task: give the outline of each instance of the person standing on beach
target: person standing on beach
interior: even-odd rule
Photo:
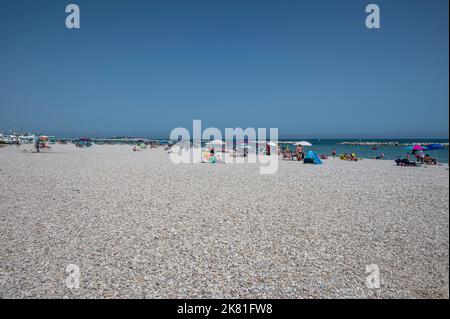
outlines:
[[[303,150],[301,145],[297,145],[296,154],[297,160],[299,161],[303,160]]]
[[[36,138],[35,144],[35,148],[37,153],[41,152],[40,151],[40,142],[39,137],[37,140]]]
[[[270,156],[270,148],[269,144],[266,144],[266,155]]]
[[[332,151],[332,157],[334,158],[336,155],[336,151],[334,148]]]

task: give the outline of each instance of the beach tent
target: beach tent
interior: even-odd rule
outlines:
[[[304,159],[304,163],[307,163],[319,165],[323,163],[322,162],[318,155],[314,152],[313,151],[309,151],[306,155]]]

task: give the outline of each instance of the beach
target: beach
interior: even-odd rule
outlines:
[[[0,155],[0,298],[449,298],[449,166],[399,167],[391,160],[381,161],[366,159],[355,163],[328,158],[323,165],[308,165],[293,161],[280,161],[277,174],[260,176],[258,164],[172,164],[168,153],[161,148],[136,152],[126,145],[95,145],[90,148],[78,148],[70,145],[52,145],[52,150],[39,153],[23,153],[14,146],[1,147]],[[79,289],[68,289],[66,267],[71,264],[78,265],[81,275]],[[367,267],[372,265],[379,269],[380,288],[367,287]]]

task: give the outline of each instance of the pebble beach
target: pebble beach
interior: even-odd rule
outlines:
[[[449,298],[449,166],[397,167],[392,160],[381,161],[366,159],[355,163],[331,158],[316,166],[292,161],[280,161],[277,174],[260,176],[258,164],[172,164],[167,152],[160,148],[135,152],[127,145],[95,145],[90,148],[77,148],[72,145],[52,145],[52,150],[39,153],[24,152],[14,146],[0,147],[0,298]],[[71,290],[66,284],[66,267],[72,264],[80,268],[80,287]],[[379,269],[380,287],[367,287],[367,267],[372,265]]]

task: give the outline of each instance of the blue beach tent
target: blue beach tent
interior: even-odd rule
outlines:
[[[309,151],[306,155],[304,159],[304,163],[307,163],[319,165],[323,163],[322,162],[321,160],[315,152],[311,151]]]

